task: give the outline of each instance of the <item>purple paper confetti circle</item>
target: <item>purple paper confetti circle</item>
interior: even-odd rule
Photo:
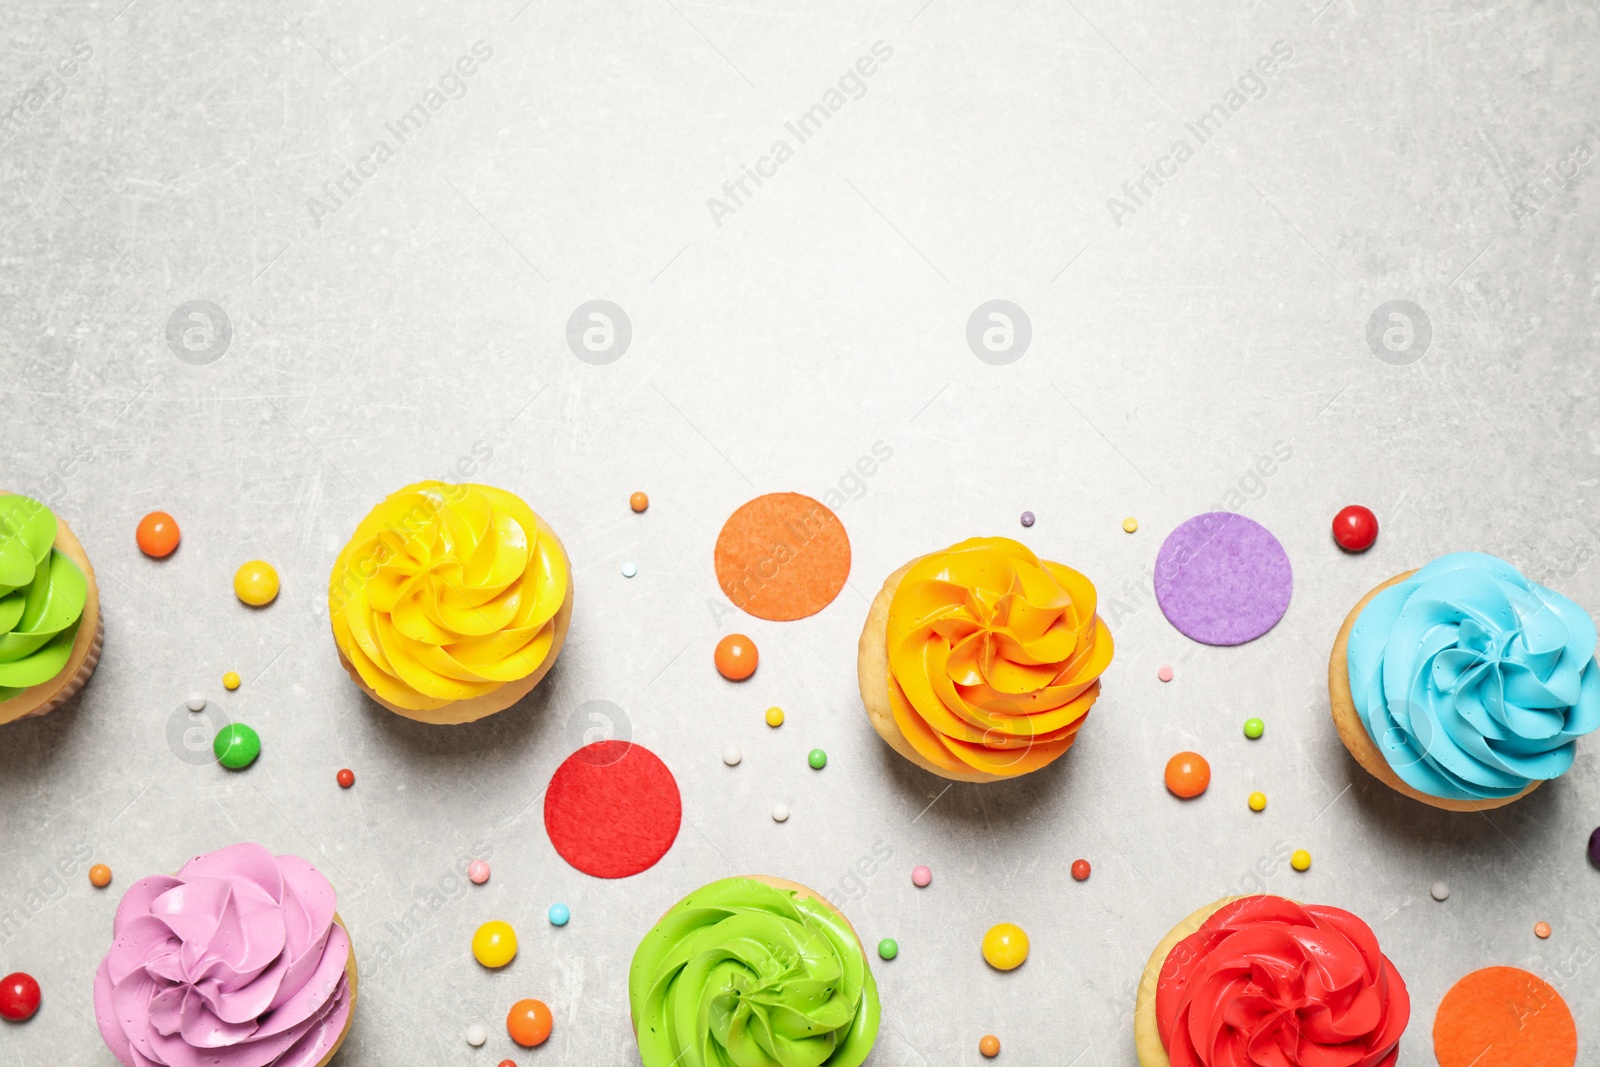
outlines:
[[[1229,512],[1210,512],[1190,519],[1175,529],[1163,544],[1156,561],[1154,584],[1158,604],[1169,621],[1183,634],[1205,644],[1226,646],[1246,643],[1269,631],[1281,618],[1289,605],[1293,585],[1290,561],[1281,543],[1265,528],[1247,517]]]

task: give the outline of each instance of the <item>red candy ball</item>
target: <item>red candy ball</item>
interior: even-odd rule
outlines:
[[[1378,536],[1378,522],[1372,510],[1360,505],[1349,505],[1340,510],[1333,520],[1332,531],[1334,538],[1341,548],[1349,552],[1363,552],[1372,546]]]
[[[1090,877],[1091,871],[1091,864],[1085,859],[1076,859],[1071,866],[1071,874],[1074,879],[1081,882],[1086,880]]]
[[[352,770],[346,768],[338,771],[336,776],[338,785],[342,788],[347,789],[353,787],[355,780],[355,776]]]
[[[20,972],[11,974],[0,980],[0,1017],[15,1022],[25,1021],[33,1016],[40,1005],[41,991],[37,981],[29,975]]]

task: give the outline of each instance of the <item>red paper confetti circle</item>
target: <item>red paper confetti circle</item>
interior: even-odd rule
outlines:
[[[598,878],[622,878],[643,872],[660,860],[673,845],[681,823],[682,804],[675,778],[665,764],[647,748],[630,742],[611,740],[588,745],[569,756],[555,773],[545,794],[544,818],[547,831],[555,850],[573,867]]]

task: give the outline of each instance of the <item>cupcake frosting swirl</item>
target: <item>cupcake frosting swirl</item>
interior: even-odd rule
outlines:
[[[176,877],[156,876],[140,880],[123,896],[114,919],[112,947],[97,970],[94,991],[96,1021],[107,1046],[126,1067],[314,1067],[337,1046],[352,1007],[349,975],[350,941],[335,919],[335,892],[308,862],[293,856],[275,857],[259,844],[242,843],[191,860]]]
[[[1513,797],[1534,782],[1556,778],[1572,767],[1576,739],[1600,727],[1600,667],[1596,663],[1596,626],[1574,602],[1529,580],[1507,562],[1483,553],[1457,553],[1444,556],[1376,595],[1362,610],[1349,635],[1347,664],[1353,703],[1367,731],[1393,770],[1406,784],[1430,796],[1457,801]]]
[[[888,626],[890,700],[897,726],[917,753],[944,770],[1014,776],[1038,769],[1067,751],[1100,691],[1099,678],[1114,655],[1111,633],[1096,611],[1097,590],[1085,576],[1062,564],[1041,560],[1023,545],[1009,538],[973,538],[918,560],[902,578],[890,604]]]
[[[555,618],[571,586],[568,564],[560,544],[522,499],[500,489],[479,485],[422,482],[393,493],[366,517],[336,561],[330,579],[329,606],[336,643],[370,688],[386,701],[409,710],[430,710],[485,694],[534,673],[552,653],[556,633]]]
[[[54,548],[58,522],[53,512],[41,502],[25,496],[0,495],[0,702],[13,698],[27,688],[50,681],[68,664],[86,603],[88,587],[84,572],[65,554]]]
[[[1227,903],[1166,956],[1156,992],[1157,1030],[1173,1067],[1392,1067],[1398,1060],[1400,1039],[1409,1021],[1410,1001],[1404,981],[1381,950],[1371,929],[1355,915],[1333,907],[1300,904],[1275,896],[1254,896]]]
[[[749,878],[731,878],[709,884],[680,901],[647,935],[635,953],[628,978],[632,1015],[644,1067],[859,1067],[871,1049],[879,1026],[879,994],[858,940],[843,918],[823,902]]]

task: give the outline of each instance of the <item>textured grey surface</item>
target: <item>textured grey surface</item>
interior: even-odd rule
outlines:
[[[1001,1034],[1008,1064],[1132,1065],[1132,987],[1150,949],[1183,914],[1225,893],[1257,887],[1353,909],[1373,924],[1416,996],[1403,1063],[1429,1063],[1432,1012],[1454,978],[1488,963],[1529,966],[1565,991],[1593,1059],[1597,873],[1582,858],[1600,803],[1594,739],[1565,780],[1491,816],[1435,813],[1388,793],[1346,758],[1326,716],[1325,657],[1348,606],[1379,581],[1455,548],[1497,552],[1589,607],[1600,605],[1597,402],[1596,13],[1587,5],[1475,0],[1267,5],[1070,3],[561,4],[143,0],[5,6],[1,105],[24,107],[0,140],[0,486],[46,494],[83,539],[102,581],[107,654],[83,698],[45,720],[0,728],[0,910],[24,915],[0,933],[0,968],[37,974],[47,1002],[26,1027],[0,1027],[0,1064],[109,1063],[92,1023],[91,982],[121,889],[239,838],[307,856],[334,880],[366,974],[345,1063],[492,1064],[513,1053],[498,1020],[518,996],[551,1003],[556,1035],[519,1063],[634,1063],[624,979],[636,939],[683,892],[729,872],[774,872],[839,895],[863,938],[897,937],[902,955],[876,968],[886,1009],[875,1064],[972,1063],[983,1032]],[[899,762],[871,732],[855,695],[855,636],[882,577],[912,556],[979,532],[1014,535],[1097,580],[1119,645],[1101,700],[1071,755],[1024,782],[951,788]],[[372,503],[403,483],[449,472],[465,456],[475,479],[516,489],[563,535],[577,571],[577,613],[559,667],[524,705],[477,726],[430,730],[366,703],[339,668],[319,600],[334,554]],[[542,829],[541,789],[586,731],[585,701],[610,700],[679,777],[686,822],[667,859],[636,879],[598,882],[560,861]],[[1148,568],[1170,528],[1216,503],[1237,507],[1281,536],[1298,580],[1286,620],[1255,644],[1220,650],[1189,644],[1153,605]],[[709,557],[721,520],[757,491],[837,488],[855,553],[850,587],[818,617],[777,625],[721,613]],[[243,775],[181,760],[166,731],[179,702],[195,690],[264,734],[264,756]],[[989,299],[1012,300],[1032,319],[1031,347],[1009,366],[980,361],[966,346],[967,317]],[[627,309],[632,347],[604,367],[576,359],[564,342],[569,315],[592,298]],[[200,298],[224,308],[234,334],[220,360],[191,366],[164,339],[174,309]],[[1396,298],[1425,308],[1433,336],[1421,359],[1395,366],[1368,350],[1368,317]],[[380,164],[373,144],[480,40],[493,50],[458,94]],[[787,129],[881,41],[893,52],[804,145]],[[1187,128],[1278,43],[1293,52],[1204,144]],[[484,973],[467,953],[471,929],[494,916],[518,925],[524,951],[506,972]],[[1330,515],[1351,500],[1374,507],[1385,532],[1368,555],[1343,557],[1327,538]],[[1185,805],[1161,789],[1164,759],[1191,746],[1214,762],[1211,792]],[[980,932],[1006,918],[1032,933],[1030,962],[1002,976],[979,960]],[[231,598],[230,574],[252,556],[277,563],[284,595],[259,613]],[[762,668],[741,686],[714,675],[710,647],[737,626],[760,643]],[[134,523],[157,507],[183,523],[183,548],[159,565],[135,553]],[[727,214],[707,204],[782,138],[793,150]],[[1169,176],[1114,213],[1106,202],[1159,162]],[[494,879],[469,891],[453,872],[475,851],[490,855]],[[335,202],[322,188],[359,163],[372,175]],[[93,54],[57,86],[46,73],[83,41]],[[82,871],[94,859],[113,865],[115,888],[93,892]],[[868,478],[851,473],[878,441],[893,452]],[[1298,876],[1277,858],[1303,845],[1316,865]],[[542,918],[555,899],[574,911],[561,931]],[[893,858],[866,877],[852,871],[877,848]],[[493,1035],[476,1051],[460,1035],[475,1020]],[[1260,743],[1239,733],[1250,713],[1268,722]],[[1086,885],[1066,873],[1080,854],[1095,863]],[[736,769],[718,759],[728,737],[744,747]],[[909,884],[915,863],[935,869],[930,890]],[[790,716],[775,732],[760,717],[774,702]]]

